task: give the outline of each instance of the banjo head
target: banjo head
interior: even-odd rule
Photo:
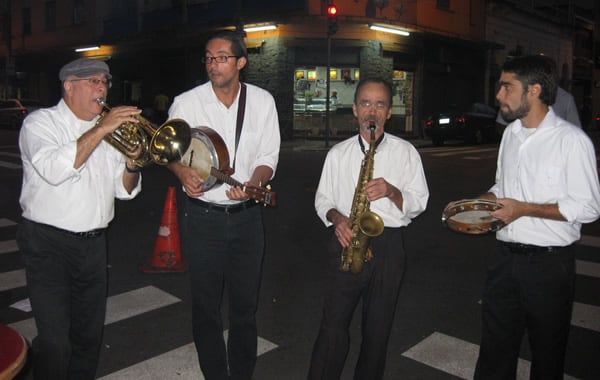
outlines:
[[[215,145],[225,146],[224,142],[216,132],[207,127],[196,127],[191,129],[191,140],[190,145],[186,153],[182,156],[181,163],[186,166],[194,168],[203,181],[203,192],[218,186],[221,184],[211,173],[212,168],[218,169],[229,164],[229,157],[223,158],[223,148],[220,152]],[[225,156],[227,154],[225,149]]]

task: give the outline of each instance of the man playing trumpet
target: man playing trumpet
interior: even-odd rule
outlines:
[[[38,332],[32,344],[33,358],[33,374],[35,379],[95,379],[105,315],[107,281],[106,264],[106,236],[104,232],[114,215],[114,199],[133,199],[141,190],[141,176],[137,167],[128,159],[102,140],[125,122],[136,123],[141,110],[130,106],[115,107],[98,122],[102,107],[96,99],[105,97],[110,86],[111,75],[107,64],[98,60],[80,58],[67,64],[60,69],[59,78],[62,84],[62,98],[56,106],[35,111],[24,120],[19,139],[23,169],[23,182],[20,200],[23,218],[17,233],[17,241],[25,264],[28,292]]]

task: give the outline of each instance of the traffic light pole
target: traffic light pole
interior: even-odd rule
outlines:
[[[326,80],[326,93],[325,106],[326,104],[325,113],[325,147],[329,147],[330,125],[329,127],[330,101],[330,69],[331,63],[330,65],[331,55],[331,36],[328,32],[327,41],[327,57]]]

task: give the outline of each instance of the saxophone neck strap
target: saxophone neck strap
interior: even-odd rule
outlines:
[[[360,134],[358,134],[358,141],[360,145],[361,151],[364,153],[362,154],[367,154],[366,151],[365,146],[363,142],[363,140]],[[378,146],[382,141],[384,137],[385,133],[382,133],[380,137],[376,140],[375,144],[375,148],[379,147]]]

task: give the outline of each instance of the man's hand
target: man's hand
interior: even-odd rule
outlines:
[[[501,207],[497,210],[490,213],[491,216],[496,218],[508,225],[510,223],[524,215],[523,213],[524,209],[524,203],[510,198],[500,198],[496,199],[496,203]]]
[[[196,170],[190,167],[183,165],[178,162],[171,162],[167,167],[177,176],[184,188],[186,193],[189,197],[196,198],[201,196],[204,194],[202,186],[203,180],[196,171]]]
[[[234,200],[248,200],[249,198],[248,194],[244,192],[244,191],[241,187],[235,186],[236,187],[231,187],[225,192],[228,198]],[[244,185],[248,185],[247,181]]]
[[[97,124],[97,128],[101,128],[105,135],[109,134],[115,131],[118,127],[124,123],[129,122],[134,123],[138,123],[139,119],[133,117],[141,114],[142,110],[136,107],[132,106],[119,106],[113,108],[107,113],[102,117],[101,121]]]
[[[345,248],[349,246],[353,237],[352,231],[350,227],[350,223],[349,218],[340,213],[334,209],[330,209],[327,213],[327,218],[330,222],[334,224],[335,228],[335,234],[341,246]]]

